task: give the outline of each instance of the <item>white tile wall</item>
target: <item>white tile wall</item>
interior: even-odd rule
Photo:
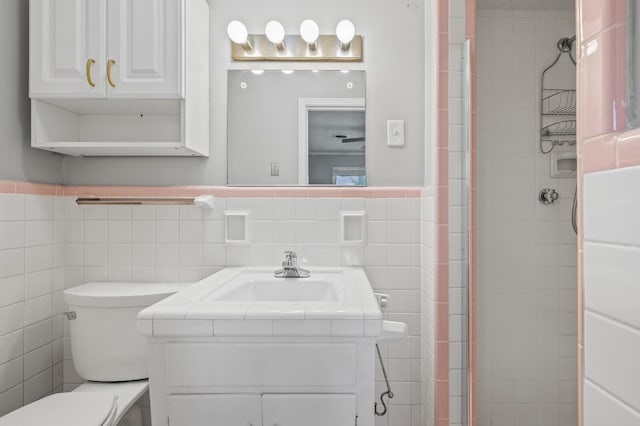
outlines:
[[[465,40],[465,9],[463,0],[449,0],[449,162],[449,271],[449,322],[450,355],[449,364],[449,419],[450,426],[461,426],[466,423],[466,355],[466,328],[461,325],[466,323],[467,313],[467,289],[466,274],[467,264],[463,249],[468,238],[467,213],[467,202],[462,199],[462,187],[466,185],[465,168],[466,156],[463,145],[463,47]]]
[[[422,373],[421,396],[421,408],[422,424],[431,426],[435,415],[434,399],[435,393],[434,389],[435,379],[434,359],[435,349],[435,335],[434,314],[435,310],[434,289],[434,268],[435,264],[434,251],[435,244],[434,233],[434,197],[431,188],[424,188],[421,200],[421,249],[420,264],[421,268],[420,319],[421,340],[420,344],[421,352],[421,363],[420,368]]]
[[[640,357],[640,295],[637,284],[640,271],[640,235],[637,218],[640,211],[640,198],[637,193],[637,184],[640,180],[640,167],[628,168],[589,174],[584,176],[584,307],[585,311],[584,324],[584,426],[593,426],[601,424],[632,425],[640,424],[640,401],[637,390],[640,373],[637,362]]]
[[[53,196],[0,194],[0,416],[42,396],[62,390],[61,372],[63,355],[62,305],[60,301],[64,275],[64,256],[60,255],[64,238],[63,228],[64,218],[60,213],[60,201]]]
[[[284,250],[294,249],[307,267],[342,264],[363,266],[375,290],[390,293],[392,298],[384,313],[387,318],[408,323],[410,337],[405,341],[380,345],[396,398],[391,400],[389,416],[376,418],[376,426],[416,426],[420,425],[420,199],[414,198],[339,199],[335,198],[216,198],[214,210],[205,211],[189,206],[137,206],[133,207],[77,206],[71,196],[63,199],[65,218],[65,288],[71,287],[91,280],[196,281],[227,266],[242,265],[280,265]],[[368,241],[362,245],[339,245],[339,212],[346,210],[366,211]],[[242,245],[224,243],[224,210],[250,210],[250,243]],[[68,336],[64,348],[64,389],[71,389],[82,381],[73,369]],[[382,392],[384,383],[378,366],[377,389]],[[12,287],[19,287],[21,283],[11,283]]]
[[[547,426],[575,426],[576,372],[576,275],[575,271],[576,241],[570,223],[570,215],[576,180],[549,178],[549,156],[538,151],[540,74],[557,56],[556,40],[575,34],[574,16],[569,12],[497,11],[479,10],[477,23],[478,167],[478,286],[479,290],[478,357],[478,426],[513,426],[521,424]],[[551,76],[551,82],[561,87],[575,86],[575,67],[564,57],[560,72]],[[544,206],[537,201],[537,192],[544,187],[557,188],[561,199],[552,206]]]

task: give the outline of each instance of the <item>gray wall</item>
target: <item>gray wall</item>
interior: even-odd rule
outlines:
[[[30,102],[28,96],[28,0],[3,0],[0,16],[0,162],[0,179],[50,183],[62,183],[62,156],[30,148]]]
[[[226,121],[227,70],[231,68],[279,68],[284,64],[243,64],[231,62],[226,27],[231,19],[241,19],[247,26],[250,33],[263,33],[265,23],[270,19],[280,19],[288,33],[297,34],[300,21],[310,17],[317,21],[322,33],[334,33],[337,22],[344,18],[351,19],[364,39],[364,62],[354,64],[287,64],[290,68],[349,69],[366,69],[367,91],[367,183],[373,186],[422,185],[424,173],[425,67],[424,0],[393,1],[385,0],[329,0],[314,2],[302,2],[294,0],[210,0],[212,21],[211,26],[211,70],[212,74],[211,131],[211,155],[210,159],[198,158],[66,158],[64,164],[64,181],[68,184],[79,184],[224,185],[226,181]],[[406,147],[389,149],[386,145],[386,122],[390,119],[405,119]]]

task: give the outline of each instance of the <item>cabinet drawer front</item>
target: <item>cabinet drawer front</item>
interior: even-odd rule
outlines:
[[[192,396],[178,395],[169,396],[168,409],[171,426],[262,426],[261,399],[259,395],[196,395]]]
[[[355,425],[356,407],[356,397],[352,394],[335,395],[309,394],[289,395],[285,394],[273,395],[265,394],[262,399],[263,421],[263,426],[351,426]]]
[[[217,344],[189,343],[187,344],[169,344],[167,349],[168,365],[168,386],[350,386],[356,384],[356,344],[295,344],[223,343]]]

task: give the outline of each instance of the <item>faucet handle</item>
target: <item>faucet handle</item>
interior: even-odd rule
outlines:
[[[296,267],[297,265],[297,255],[294,251],[290,250],[284,252],[285,256],[285,260],[282,263],[283,268],[289,268]]]

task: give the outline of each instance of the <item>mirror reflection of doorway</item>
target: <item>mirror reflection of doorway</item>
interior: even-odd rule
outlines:
[[[324,98],[299,98],[299,183],[317,185],[360,186],[366,186],[365,159],[365,112],[364,99],[358,98],[344,98],[340,99]]]
[[[309,114],[308,128],[309,132],[309,184],[346,185],[365,185],[365,129],[364,122],[365,112],[361,110],[343,110],[339,111],[321,110],[311,110]]]

